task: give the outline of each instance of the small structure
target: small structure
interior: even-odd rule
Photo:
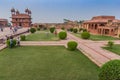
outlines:
[[[11,14],[12,18],[11,16],[12,20],[13,21],[11,21],[13,26],[18,26],[27,27],[31,27],[31,22],[32,24],[31,17],[31,10],[27,9],[25,9],[25,13],[20,13],[17,9],[16,11],[13,7],[11,10]]]
[[[6,19],[0,19],[0,27],[7,27],[8,25],[8,20]]]
[[[90,20],[83,22],[83,28],[87,29],[87,31],[91,32],[89,33],[97,34],[106,35],[115,36],[120,34],[120,27],[119,29],[120,25],[120,20],[116,19],[115,20],[115,16],[96,16],[94,17]]]

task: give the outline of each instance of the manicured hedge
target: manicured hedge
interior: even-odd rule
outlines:
[[[12,48],[16,46],[16,40],[14,38],[12,41],[12,45],[10,47],[10,40],[6,40],[8,41],[6,43],[8,47]]]
[[[21,41],[25,41],[26,40],[26,36],[25,35],[21,35],[20,38]]]
[[[100,68],[99,79],[100,80],[120,80],[120,60],[112,60],[110,61],[105,64]]]
[[[70,28],[71,33],[73,30],[73,28]]]
[[[79,32],[81,32],[83,29],[84,28],[79,28]]]
[[[60,29],[65,30],[65,28],[63,27]]]
[[[69,41],[67,44],[68,50],[74,51],[77,47],[78,43],[74,41]]]
[[[55,27],[51,27],[50,30],[51,33],[54,33],[55,29]]]
[[[40,27],[37,27],[37,30],[40,31]]]
[[[32,33],[35,33],[36,31],[36,29],[34,28],[30,28],[30,32]]]
[[[59,32],[59,38],[62,39],[66,39],[67,35],[68,34],[64,31],[60,31],[62,32]]]
[[[87,29],[84,29],[81,31],[86,32],[87,32]]]
[[[77,33],[78,31],[77,27],[76,29],[75,27],[73,30],[74,33]]]
[[[89,39],[90,37],[90,33],[88,32],[82,32],[81,35],[82,38],[85,39]]]

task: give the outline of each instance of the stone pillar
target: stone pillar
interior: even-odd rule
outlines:
[[[105,30],[107,29],[103,29],[103,35],[105,35]]]
[[[101,36],[103,33],[103,29],[101,29]]]

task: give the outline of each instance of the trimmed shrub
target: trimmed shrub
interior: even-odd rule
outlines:
[[[90,37],[90,33],[88,32],[82,32],[81,35],[82,38],[85,39],[89,39]]]
[[[82,29],[83,32],[87,32],[87,29]]]
[[[65,30],[65,28],[63,27],[60,29]]]
[[[50,30],[51,33],[54,33],[55,29],[55,27],[51,27]]]
[[[71,33],[73,30],[73,28],[70,28]]]
[[[84,28],[79,28],[79,32],[81,32],[83,29]]]
[[[114,44],[114,42],[112,41],[108,41],[108,44],[107,44],[109,48],[112,48]]]
[[[21,35],[20,38],[21,41],[25,41],[26,40],[26,36],[25,35]]]
[[[44,27],[43,30],[47,30],[47,27]]]
[[[112,60],[108,62],[103,65],[100,69],[99,76],[99,80],[120,80],[120,60]]]
[[[30,32],[32,33],[35,33],[36,31],[36,29],[34,28],[30,28]]]
[[[40,31],[40,27],[37,27],[37,30]]]
[[[73,30],[74,33],[77,33],[78,31],[77,27],[76,29],[75,27]]]
[[[77,47],[78,43],[74,41],[69,41],[67,44],[68,50],[74,51]]]
[[[14,39],[13,38],[11,48],[15,47],[16,45],[16,40]],[[10,40],[6,40],[8,41],[6,43],[9,48],[10,46]]]
[[[67,35],[68,34],[64,31],[60,31],[62,32],[59,32],[59,38],[62,39],[66,39]]]

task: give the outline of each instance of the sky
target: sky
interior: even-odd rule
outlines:
[[[120,0],[0,0],[0,18],[4,18],[9,20],[10,22],[11,12],[10,13],[11,8],[19,9],[18,10],[22,13],[24,13],[25,9],[28,8],[32,11],[32,22],[35,23],[59,23],[63,22],[63,19],[76,20],[88,20],[92,18],[93,16],[108,15],[112,16],[116,16],[117,19],[120,19]]]

